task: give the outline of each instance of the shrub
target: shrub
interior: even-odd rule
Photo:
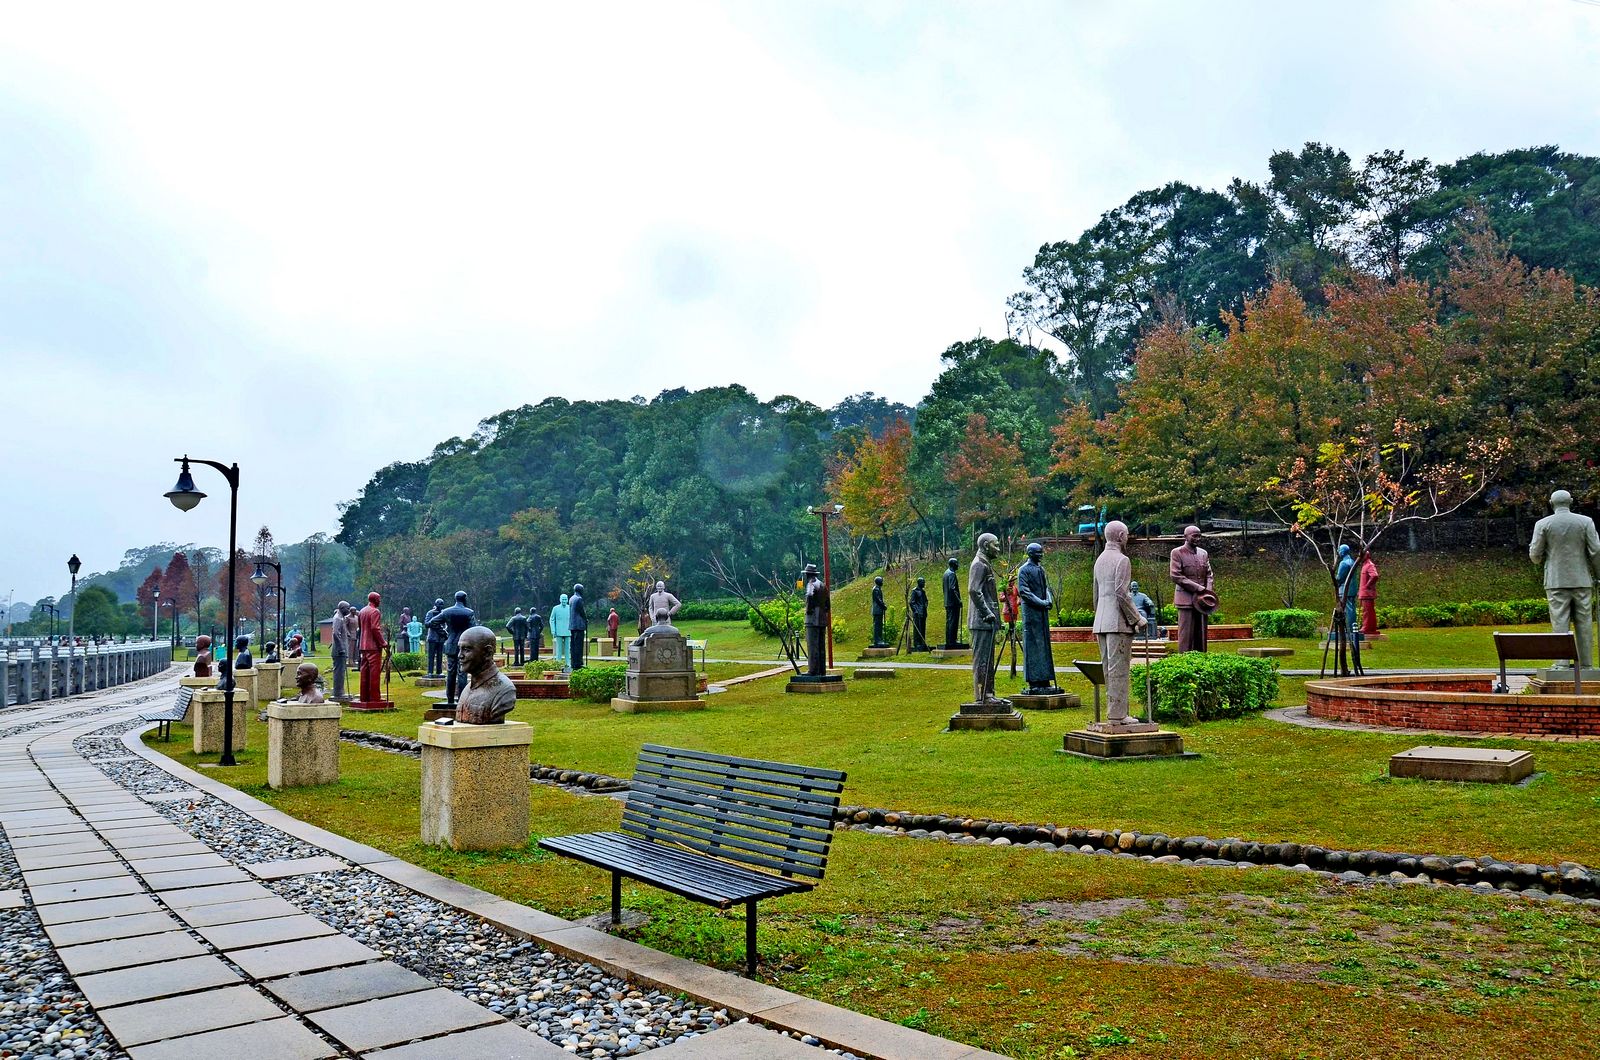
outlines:
[[[1213,653],[1188,652],[1171,656],[1132,668],[1132,688],[1141,703],[1146,703],[1145,669],[1149,666],[1156,699],[1157,720],[1185,723],[1240,716],[1265,709],[1275,701],[1278,693],[1278,673],[1274,661]]]
[[[1255,612],[1251,619],[1254,631],[1258,636],[1311,639],[1316,637],[1319,617],[1318,613],[1307,609],[1275,609]]]
[[[1054,618],[1056,625],[1068,627],[1083,627],[1092,626],[1094,619],[1094,610],[1086,608],[1069,608],[1063,607],[1056,610]]]
[[[578,668],[571,673],[569,682],[572,693],[590,702],[608,703],[621,692],[625,684],[626,664],[614,664],[603,666],[586,666]]]
[[[746,604],[738,600],[708,600],[706,601],[694,601],[683,603],[674,617],[674,621],[683,620],[739,621],[746,620],[749,610]]]
[[[413,652],[395,652],[391,659],[393,667],[398,671],[407,672],[421,669],[424,665],[424,658],[421,653]]]
[[[757,608],[746,608],[745,615],[752,629],[766,636],[777,638],[783,634],[786,619],[797,635],[804,637],[804,601],[797,598],[790,603],[786,615],[785,600],[775,599],[761,602]],[[848,626],[835,613],[830,620],[835,641],[846,639],[848,635]]]

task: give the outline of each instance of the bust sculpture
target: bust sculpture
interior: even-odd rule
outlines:
[[[885,647],[884,624],[887,609],[884,598],[882,576],[876,576],[871,593],[872,641],[871,647]]]
[[[254,664],[252,654],[249,649],[250,639],[247,634],[236,637],[234,645],[235,665],[236,670],[249,670],[254,668]]]
[[[1047,574],[1042,565],[1043,546],[1035,541],[1026,546],[1027,559],[1017,570],[1016,590],[1021,602],[1023,625],[1023,644],[1027,693],[1037,695],[1060,695],[1062,690],[1057,686],[1050,641],[1050,614],[1055,602],[1049,588]]]
[[[994,645],[996,633],[1001,625],[997,585],[992,564],[999,554],[998,538],[991,533],[979,534],[975,555],[969,568],[967,592],[969,613],[968,626],[972,651],[972,667],[975,705],[1002,702],[995,694],[995,661]]]
[[[929,600],[925,585],[925,578],[919,577],[909,596],[909,609],[912,621],[912,631],[911,652],[924,652],[928,650],[926,638],[926,625],[929,607]]]
[[[492,630],[483,626],[472,626],[461,633],[457,639],[459,661],[467,676],[467,683],[455,708],[455,718],[458,722],[481,725],[502,723],[516,704],[516,690],[512,681],[503,674],[495,663],[496,639]]]
[[[278,649],[276,642],[268,642],[266,646],[266,655],[264,659],[264,663],[277,663],[281,662]]]
[[[1130,671],[1133,635],[1147,623],[1134,604],[1131,591],[1131,562],[1124,551],[1129,535],[1127,525],[1114,519],[1103,529],[1105,548],[1094,564],[1093,577],[1096,605],[1093,631],[1099,643],[1107,705],[1106,727],[1123,728],[1129,726]]]
[[[212,641],[208,635],[201,634],[196,637],[195,648],[196,654],[192,674],[196,677],[213,677],[213,660],[211,648]]]
[[[943,602],[945,614],[945,637],[944,648],[949,649],[960,648],[962,644],[959,631],[962,602],[957,571],[959,564],[958,557],[949,557],[947,569],[942,578]]]
[[[291,659],[296,659],[304,657],[303,642],[302,634],[296,633],[289,638],[287,645],[286,658]]]
[[[1573,497],[1565,489],[1555,491],[1549,499],[1553,512],[1536,523],[1529,549],[1530,560],[1543,566],[1545,593],[1549,607],[1552,629],[1556,633],[1572,632],[1576,634],[1580,668],[1590,668],[1594,641],[1593,616],[1593,584],[1600,575],[1600,540],[1593,518],[1571,512]]]
[[[305,704],[321,704],[325,702],[324,693],[316,686],[321,674],[316,663],[305,662],[296,666],[295,681],[299,694],[294,702]]]

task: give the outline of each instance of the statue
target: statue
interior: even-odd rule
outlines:
[[[1217,607],[1217,598],[1214,589],[1214,576],[1207,551],[1198,544],[1203,534],[1197,526],[1190,525],[1184,529],[1184,543],[1170,552],[1169,573],[1175,585],[1174,602],[1178,611],[1178,629],[1177,652],[1206,651],[1208,617]]]
[[[929,607],[929,601],[925,586],[925,578],[919,577],[909,597],[909,609],[912,620],[912,633],[911,652],[924,652],[928,650],[926,639],[926,625]]]
[[[873,627],[871,646],[875,648],[887,647],[884,638],[884,622],[887,610],[883,592],[883,578],[879,576],[874,578],[873,588],[871,594],[871,612]]]
[[[266,654],[264,662],[269,663],[281,663],[278,648],[276,642],[268,642],[266,646]]]
[[[240,670],[248,670],[254,667],[253,658],[249,649],[250,639],[248,635],[242,635],[235,638],[235,645],[236,668]]]
[[[375,703],[383,701],[381,678],[383,661],[388,642],[382,623],[379,592],[373,591],[367,595],[368,604],[359,612],[360,644],[360,703]]]
[[[289,639],[287,645],[287,653],[285,657],[289,659],[298,659],[304,657],[303,640],[302,635],[296,632]]]
[[[570,634],[571,669],[583,668],[586,645],[587,622],[583,594],[583,587],[580,583],[574,585],[568,604],[569,611],[568,622]]]
[[[658,634],[676,634],[680,632],[671,622],[671,615],[668,607],[664,605],[658,607],[655,613],[653,623],[640,633],[641,638],[646,638]]]
[[[432,607],[426,614],[422,624],[427,628],[426,639],[427,658],[426,662],[427,676],[432,677],[443,676],[443,647],[447,634],[444,624],[439,617],[445,609],[443,598],[436,598]]]
[[[943,600],[945,615],[945,649],[955,649],[963,646],[959,634],[962,599],[959,587],[959,578],[957,572],[959,562],[957,557],[949,557],[947,569],[942,578]]]
[[[529,639],[531,647],[529,659],[531,664],[537,664],[541,654],[542,646],[542,636],[545,625],[545,621],[536,604],[530,608],[529,619]]]
[[[223,658],[219,665],[219,679],[215,687],[220,690],[231,691],[237,687],[234,675],[235,667],[241,670],[253,669],[253,659],[248,648],[249,636],[240,636],[235,639],[233,658]]]
[[[351,610],[349,602],[340,600],[330,622],[333,680],[333,697],[337,700],[347,699],[345,684],[345,672],[350,656],[354,654],[346,619]]]
[[[349,651],[353,665],[359,666],[359,654],[361,647],[361,636],[359,612],[352,604],[349,611],[345,618]]]
[[[513,665],[525,665],[525,658],[526,641],[528,626],[528,620],[521,607],[515,607],[513,616],[507,621],[507,627],[513,639]]]
[[[606,626],[612,649],[613,655],[620,654],[620,640],[619,636],[620,618],[614,606],[607,615]]]
[[[1588,669],[1591,665],[1594,640],[1593,617],[1593,585],[1600,572],[1600,539],[1592,518],[1571,512],[1572,495],[1565,489],[1554,491],[1549,500],[1554,512],[1536,523],[1529,549],[1530,560],[1543,565],[1545,592],[1549,606],[1552,629],[1556,634],[1571,631],[1576,634],[1580,668]]]
[[[402,609],[399,618],[399,636],[401,651],[406,652],[415,651],[416,647],[411,637],[410,628],[412,621],[412,612],[408,605]]]
[[[299,694],[294,702],[304,704],[321,704],[325,702],[324,694],[317,686],[320,676],[319,668],[315,663],[305,662],[296,666],[295,681]]]
[[[468,681],[455,708],[456,722],[472,724],[500,724],[516,705],[516,689],[511,680],[504,675],[495,663],[497,648],[495,634],[487,627],[475,624],[459,634],[457,641],[460,664],[467,674]]]
[[[1356,600],[1352,590],[1356,587],[1352,585],[1356,569],[1356,561],[1348,544],[1340,544],[1337,551],[1338,561],[1335,568],[1334,579],[1338,608],[1342,613],[1345,632],[1351,635],[1356,629]]]
[[[1017,592],[1021,599],[1023,626],[1023,646],[1027,695],[1061,695],[1062,691],[1057,684],[1051,649],[1050,632],[1050,617],[1054,599],[1049,589],[1047,575],[1040,561],[1043,554],[1043,546],[1035,542],[1026,546],[1027,559],[1018,569],[1016,577]]]
[[[1370,551],[1366,555],[1360,569],[1358,587],[1358,600],[1361,612],[1361,631],[1364,636],[1369,637],[1377,636],[1379,632],[1376,610],[1377,586],[1380,576],[1378,568]]]
[[[455,593],[455,604],[439,612],[438,621],[444,627],[445,635],[442,651],[447,661],[446,690],[446,707],[453,707],[461,682],[459,663],[459,637],[476,624],[476,612],[466,605],[467,595],[463,589]]]
[[[814,677],[822,677],[827,675],[827,632],[831,623],[831,603],[830,590],[823,582],[815,564],[808,563],[802,573],[805,597],[805,614],[804,621],[808,664],[807,675]]]
[[[1001,623],[997,586],[992,564],[999,554],[998,538],[993,533],[984,533],[978,536],[976,553],[969,569],[967,590],[969,611],[968,624],[972,650],[972,668],[974,687],[974,704],[987,704],[1005,702],[995,695],[995,637]]]
[[[552,607],[549,623],[553,642],[553,655],[563,669],[570,669],[570,613],[567,593],[562,593],[558,605]]]
[[[1105,549],[1095,561],[1093,572],[1096,606],[1093,630],[1099,643],[1107,705],[1106,727],[1124,727],[1129,725],[1130,667],[1134,632],[1146,627],[1146,620],[1135,605],[1131,593],[1131,562],[1124,551],[1129,535],[1127,525],[1114,519],[1104,528]]]
[[[646,614],[653,618],[657,611],[664,606],[667,610],[669,619],[675,616],[681,605],[679,599],[667,590],[663,581],[658,580],[655,584],[654,590],[648,598],[646,606]]]
[[[212,656],[211,647],[212,641],[208,635],[201,634],[196,637],[195,646],[196,654],[193,669],[193,676],[203,678],[213,676]]]
[[[1152,599],[1142,591],[1137,581],[1130,581],[1130,593],[1133,604],[1145,621],[1140,631],[1141,638],[1147,641],[1161,636],[1158,624],[1159,618],[1157,607]]]

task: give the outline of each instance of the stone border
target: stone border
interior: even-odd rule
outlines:
[[[1493,677],[1481,674],[1445,673],[1333,678],[1308,682],[1305,687],[1307,713],[1319,719],[1412,729],[1600,737],[1600,695],[1531,695],[1492,692]]]
[[[1001,1055],[844,1009],[649,948],[539,911],[425,870],[386,853],[296,819],[220,781],[194,771],[146,746],[140,738],[151,726],[130,728],[120,739],[129,750],[186,783],[291,836],[318,847],[418,893],[478,917],[512,935],[531,940],[568,957],[588,962],[618,977],[656,989],[683,994],[771,1028],[819,1039],[823,1044],[877,1060],[1005,1060]]]
[[[1431,735],[1472,739],[1507,739],[1535,742],[1583,743],[1600,741],[1600,736],[1575,736],[1468,730],[1423,729],[1394,726],[1373,725],[1316,718],[1309,715],[1305,705],[1275,708],[1264,712],[1262,716],[1273,721],[1305,728],[1388,735],[1424,736]]]

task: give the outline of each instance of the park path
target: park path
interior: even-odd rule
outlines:
[[[995,1055],[842,1010],[650,950],[485,894],[291,819],[234,790],[147,751],[137,741],[140,714],[171,702],[179,669],[159,677],[38,707],[0,711],[0,1007],[0,1055],[83,1060],[128,1056],[140,1060],[224,1056],[231,1060],[298,1060],[356,1056],[403,1060],[649,1056],[661,1060],[816,1060],[830,1041],[839,1055],[969,1060]]]

